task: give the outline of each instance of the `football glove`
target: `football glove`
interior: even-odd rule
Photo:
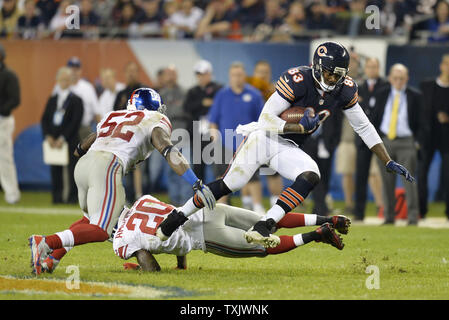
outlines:
[[[207,185],[202,184],[202,180],[198,179],[193,186],[194,193],[197,195],[202,202],[209,210],[213,210],[215,208],[216,202],[215,196],[214,196],[212,192]]]
[[[402,175],[406,178],[406,180],[410,182],[414,182],[416,180],[415,179],[404,166],[401,165],[392,160],[391,160],[386,164],[386,168],[388,172],[390,172]]]
[[[303,116],[299,122],[299,124],[303,126],[304,130],[304,133],[308,133],[316,129],[316,128],[319,124],[320,120],[320,115],[316,114],[317,115],[314,115],[313,110],[309,108],[307,108],[304,112]]]

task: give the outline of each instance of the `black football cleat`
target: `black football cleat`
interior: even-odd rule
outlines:
[[[338,235],[329,223],[326,223],[321,226],[314,232],[316,232],[321,236],[320,240],[316,240],[317,242],[321,242],[329,244],[335,247],[340,250],[344,249],[344,244],[341,237]]]
[[[348,234],[350,225],[351,225],[351,220],[347,217],[343,215],[335,215],[337,216],[332,216],[332,222],[333,228],[337,230],[339,233],[344,234]]]
[[[176,229],[185,223],[188,219],[182,212],[178,212],[175,208],[167,217],[159,226],[156,232],[156,236],[157,236],[163,241],[167,240],[173,233]]]

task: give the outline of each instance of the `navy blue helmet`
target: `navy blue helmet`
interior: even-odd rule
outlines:
[[[324,91],[331,91],[341,86],[348,72],[350,58],[349,53],[344,46],[336,42],[325,42],[320,44],[315,51],[313,58],[313,77]],[[333,85],[329,85],[324,82],[323,75],[323,70],[338,76],[338,81]]]
[[[160,96],[154,89],[148,88],[141,88],[134,90],[130,97],[128,101],[127,110],[143,110],[145,109],[151,111],[158,111],[164,114],[165,110],[165,106]]]

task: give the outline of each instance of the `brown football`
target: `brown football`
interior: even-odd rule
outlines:
[[[306,109],[305,107],[293,106],[295,107],[291,107],[284,111],[279,115],[280,118],[284,120],[288,123],[298,123],[302,117]]]

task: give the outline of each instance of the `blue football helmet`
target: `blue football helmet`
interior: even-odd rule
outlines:
[[[165,113],[166,106],[164,105],[162,100],[160,96],[154,89],[148,88],[140,88],[135,90],[134,90],[130,97],[128,101],[127,110],[143,110],[145,109],[151,111],[157,111],[163,113]]]
[[[313,58],[313,72],[312,74],[316,82],[320,85],[321,89],[327,92],[337,89],[340,87],[349,71],[349,64],[350,58],[349,53],[345,47],[336,42],[325,42],[320,44],[315,51]],[[323,70],[338,76],[338,81],[333,85],[326,84],[323,77]]]

